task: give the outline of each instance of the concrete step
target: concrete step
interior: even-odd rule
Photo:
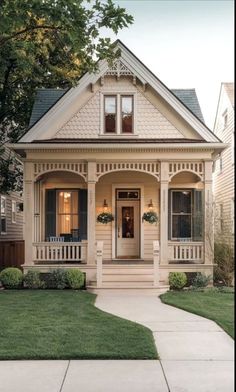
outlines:
[[[146,275],[132,274],[103,274],[103,281],[106,282],[128,282],[126,281],[135,282],[153,282],[153,274]]]

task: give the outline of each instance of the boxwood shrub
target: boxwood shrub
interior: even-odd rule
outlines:
[[[185,273],[183,272],[170,272],[169,275],[169,284],[171,289],[175,289],[179,290],[183,288],[186,285],[187,281],[187,277]]]
[[[76,289],[80,289],[83,287],[84,287],[85,280],[83,272],[78,269],[68,269],[66,272],[67,283],[69,288]]]
[[[0,280],[3,286],[8,289],[13,289],[20,288],[22,285],[23,279],[23,275],[22,271],[18,268],[10,267],[3,269],[0,274]]]

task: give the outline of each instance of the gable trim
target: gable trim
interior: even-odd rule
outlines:
[[[67,91],[35,125],[23,135],[19,142],[31,142],[36,139],[44,138],[49,138],[56,134],[60,128],[74,116],[77,112],[76,99],[86,88],[90,83],[94,84],[106,73],[109,68],[106,60],[101,60],[99,63],[99,72],[92,75],[88,73],[81,77],[76,87],[74,87]],[[206,142],[220,142],[219,138],[213,133],[188,109],[133,53],[120,41],[118,40],[116,44],[116,50],[118,47],[121,51],[120,59],[124,65],[140,79],[143,84],[147,83],[185,120]]]

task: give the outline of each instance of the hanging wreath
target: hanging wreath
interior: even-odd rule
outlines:
[[[100,213],[97,217],[97,222],[104,224],[106,224],[114,220],[114,218],[112,214],[107,212],[102,212],[104,213]]]
[[[158,221],[158,217],[156,213],[157,212],[151,211],[147,211],[149,212],[145,212],[142,217],[142,221],[145,221],[151,224],[157,223]]]

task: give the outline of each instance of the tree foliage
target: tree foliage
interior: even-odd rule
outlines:
[[[101,37],[101,31],[108,29],[117,34],[119,30],[130,25],[133,21],[133,17],[127,14],[125,9],[114,4],[112,0],[103,1],[99,0],[10,0],[1,0],[0,7],[0,138],[3,144],[6,140],[15,141],[25,130],[28,124],[35,95],[36,88],[67,88],[73,86],[82,74],[87,71],[91,72],[95,70],[97,58],[106,59],[110,62],[115,59],[114,47],[110,39]]]

